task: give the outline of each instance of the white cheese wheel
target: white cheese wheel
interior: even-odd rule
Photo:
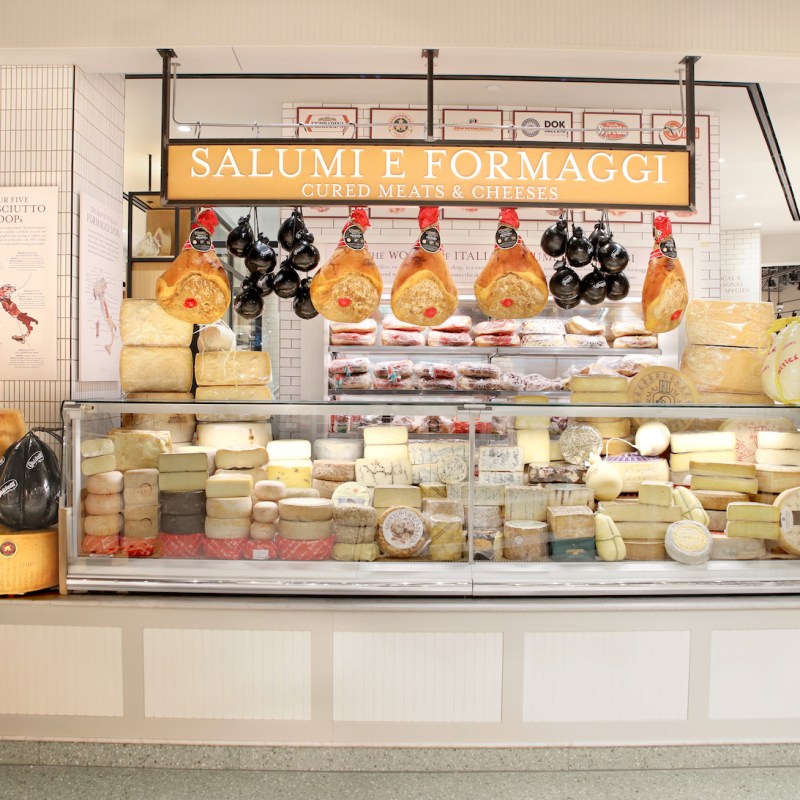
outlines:
[[[503,526],[503,557],[508,560],[520,561],[539,560],[547,558],[548,552],[548,537],[547,524],[541,521],[531,520],[507,520]]]
[[[684,564],[693,565],[704,563],[709,560],[711,554],[712,540],[711,534],[707,527],[701,523],[687,520],[681,520],[670,525],[667,529],[665,541],[665,548],[668,555],[674,560]]]
[[[763,351],[753,348],[695,345],[690,344],[685,347],[681,357],[680,371],[693,380],[699,390],[705,390],[715,392],[731,392],[754,393],[760,392],[762,387],[761,373],[765,356]],[[795,380],[800,388],[800,369]]]
[[[123,346],[182,347],[189,347],[192,341],[193,324],[180,320],[165,312],[156,300],[126,298],[122,300],[120,311],[120,333]]]
[[[583,464],[589,461],[589,457],[593,455],[600,455],[603,441],[599,432],[591,426],[584,424],[571,424],[563,431],[560,438],[561,450],[565,461],[571,464]]]
[[[307,460],[311,459],[311,442],[307,440],[297,439],[283,439],[281,440],[274,440],[268,443],[266,448],[269,461]]]
[[[287,486],[286,491],[286,499],[301,498],[307,498],[318,499],[320,496],[318,490],[307,487],[293,487]]]
[[[118,513],[117,514],[97,515],[87,515],[83,521],[83,530],[85,535],[102,536],[108,536],[120,534],[123,527],[123,515]]]
[[[338,487],[342,485],[342,482],[312,478],[312,489],[315,489],[319,494],[319,498],[330,499]]]
[[[118,493],[114,494],[96,494],[88,493],[85,498],[85,509],[87,514],[94,515],[100,515],[115,514],[123,511],[124,506],[122,494]]]
[[[362,439],[343,439],[329,438],[327,439],[318,439],[314,441],[314,458],[324,460],[353,461],[363,456],[363,449],[364,445]]]
[[[227,448],[219,448],[216,453],[215,460],[217,469],[251,469],[259,467],[263,465],[267,462],[267,450],[262,446],[251,446],[247,447]]]
[[[294,498],[280,500],[278,504],[278,512],[281,520],[312,522],[329,520],[333,518],[333,501],[325,498]]]
[[[254,494],[257,500],[268,501],[276,502],[286,497],[287,490],[285,485],[280,481],[261,480],[255,483],[254,488]]]
[[[233,351],[229,352],[201,352],[195,356],[195,378],[199,386],[212,386],[265,385],[269,384],[271,377],[270,358],[268,352],[246,351]]]
[[[88,492],[95,494],[113,494],[122,493],[124,486],[124,476],[122,472],[114,470],[95,474],[88,477],[85,482],[84,486]]]
[[[265,422],[222,422],[218,423],[206,423],[198,424],[196,435],[198,445],[214,449],[223,448],[244,447],[256,445],[264,446],[270,441],[272,437],[270,424]]]
[[[685,316],[685,327],[686,339],[689,344],[730,346],[735,347],[762,348],[768,344],[768,329],[775,320],[775,306],[770,302],[733,302],[725,300],[693,300],[688,303]]]
[[[388,509],[382,514],[377,523],[377,540],[381,551],[387,555],[399,558],[404,558],[414,556],[421,550],[425,543],[425,525],[423,517],[418,510],[403,506]]]
[[[278,506],[276,502],[268,501],[259,501],[254,504],[252,508],[252,514],[253,518],[256,522],[273,523],[278,519]]]
[[[115,457],[118,470],[124,472],[134,469],[157,468],[160,454],[172,452],[172,442],[171,435],[168,431],[113,429],[107,435],[114,443]]]
[[[712,533],[711,560],[750,560],[762,558],[766,556],[765,540],[761,539],[728,537],[725,533]]]
[[[341,483],[355,480],[355,460],[349,461],[326,459],[319,459],[314,462],[312,469],[312,479],[337,482]]]
[[[248,495],[247,497],[208,497],[206,503],[206,513],[208,517],[219,519],[234,519],[249,516],[252,510],[252,503],[251,499]]]
[[[253,478],[249,475],[235,475],[227,473],[213,475],[206,480],[205,489],[207,497],[218,497],[222,498],[239,497],[245,497],[250,498],[253,492]]]
[[[232,351],[235,346],[235,335],[232,329],[228,325],[223,322],[219,322],[202,327],[198,335],[197,346],[198,352]]]
[[[83,476],[88,477],[103,473],[107,473],[116,470],[117,465],[115,456],[113,454],[86,458],[81,461],[81,472]]]
[[[94,457],[106,455],[113,455],[114,451],[114,444],[111,439],[104,437],[105,438],[86,439],[80,442],[80,453],[83,458]]]
[[[781,510],[781,523],[778,542],[782,549],[791,554],[800,556],[800,486],[783,491],[775,500],[773,504]]]
[[[408,444],[408,430],[405,426],[393,425],[377,425],[373,426],[367,426],[363,429],[364,445],[381,445],[404,444]]]
[[[251,539],[260,540],[273,540],[278,531],[277,522],[264,522],[256,521],[251,523],[249,531]]]
[[[363,506],[351,504],[334,504],[333,511],[333,518],[337,525],[341,525],[355,527],[375,527],[377,523],[377,515],[375,509],[370,506]]]
[[[124,346],[121,351],[120,360],[120,381],[121,391],[125,394],[136,392],[189,392],[192,385],[192,354],[189,347],[160,347]]]
[[[316,521],[300,521],[281,518],[277,523],[279,534],[284,538],[299,541],[314,541],[329,538],[333,533],[333,523],[331,519]]]
[[[251,523],[249,516],[236,518],[218,518],[206,517],[204,526],[206,537],[210,539],[221,539],[246,538],[249,536]]]

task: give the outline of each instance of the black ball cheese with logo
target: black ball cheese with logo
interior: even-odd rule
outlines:
[[[61,486],[61,471],[57,457],[50,448],[33,433],[29,433],[8,448],[0,465],[0,522],[13,530],[31,530],[45,528],[56,524]]]

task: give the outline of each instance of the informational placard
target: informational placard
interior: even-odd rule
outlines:
[[[120,211],[100,203],[86,193],[80,193],[79,261],[79,380],[84,381],[118,381],[121,344],[120,327],[120,311],[125,270],[123,251],[122,219]]]
[[[22,187],[18,188],[0,188],[0,380],[56,380],[58,376],[57,350],[58,320],[58,187]]]
[[[369,138],[376,139],[394,139],[405,140],[424,139],[426,135],[427,110],[423,108],[382,108],[370,108],[370,123]]]
[[[297,138],[354,139],[358,138],[357,121],[357,108],[353,107],[344,108],[336,107],[299,107],[297,111],[297,121],[299,125],[297,129]]]
[[[442,138],[446,141],[500,141],[504,138],[502,127],[502,111],[494,109],[462,109],[444,108],[442,117],[443,127]]]
[[[710,115],[697,115],[695,119],[695,195],[696,211],[675,211],[675,221],[684,224],[700,224],[707,225],[711,223],[710,156]],[[652,127],[659,130],[653,133],[654,144],[686,144],[686,129],[685,122],[679,114],[653,113]]]
[[[565,112],[531,109],[529,110],[515,110],[512,117],[514,126],[512,139],[519,141],[573,142],[573,112]]]

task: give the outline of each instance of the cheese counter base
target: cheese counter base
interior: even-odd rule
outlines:
[[[800,597],[501,600],[391,600],[47,595],[0,602],[0,651],[14,655],[0,663],[0,740],[73,741],[154,744],[351,747],[575,747],[800,744],[800,694],[792,691],[800,642]]]

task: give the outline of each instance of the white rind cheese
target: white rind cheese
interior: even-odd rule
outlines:
[[[368,487],[373,487],[385,485],[408,485],[412,483],[412,467],[409,460],[384,460],[356,459],[356,481]]]
[[[96,494],[114,494],[122,492],[124,487],[124,478],[123,473],[116,471],[108,471],[97,473],[88,477],[85,482],[84,487],[87,491]]]
[[[80,444],[80,453],[83,458],[95,457],[114,454],[114,444],[112,440],[107,438],[84,439]]]
[[[408,443],[408,429],[404,426],[394,425],[376,425],[363,428],[364,445],[402,445]]]
[[[712,533],[711,560],[754,560],[766,557],[766,548],[764,540],[758,539],[731,538],[723,533]]]
[[[192,338],[193,324],[180,320],[165,312],[156,300],[136,299],[127,298],[122,300],[120,311],[120,334],[123,346],[180,347],[190,347]]]
[[[195,378],[199,386],[222,386],[265,385],[269,383],[271,378],[270,358],[268,353],[253,351],[232,351],[230,352],[212,352],[198,353],[195,359]]]
[[[317,439],[314,443],[314,459],[341,461],[354,461],[363,456],[363,441],[359,439],[343,439],[330,438],[326,439]]]
[[[87,477],[96,475],[102,473],[117,471],[117,468],[115,456],[113,454],[82,459],[81,470],[82,475]]]
[[[333,535],[333,523],[331,519],[316,521],[297,521],[291,520],[281,517],[277,524],[279,533],[283,538],[298,541],[314,541],[326,539]]]
[[[269,461],[307,460],[311,459],[311,444],[309,440],[293,439],[271,440],[266,447]]]
[[[255,522],[269,523],[273,523],[277,521],[279,513],[277,503],[272,501],[257,501],[252,508],[252,516]]]
[[[206,501],[206,513],[208,517],[220,519],[225,519],[245,517],[250,515],[252,510],[252,502],[250,497],[240,497],[208,497]]]
[[[670,525],[666,532],[665,547],[667,554],[675,561],[689,565],[697,565],[707,562],[711,556],[712,542],[712,537],[708,529],[701,523],[683,520]]]
[[[223,539],[246,538],[249,536],[251,523],[250,517],[246,516],[238,518],[213,518],[207,516],[204,524],[205,534],[208,539]]]
[[[216,474],[208,478],[205,485],[205,489],[207,498],[217,498],[246,497],[249,499],[253,493],[253,478],[249,475],[235,475],[226,473],[224,474]]]
[[[253,446],[266,446],[272,438],[270,424],[263,422],[224,422],[220,423],[202,423],[197,425],[197,445],[214,449]]]
[[[333,518],[333,503],[330,499],[318,498],[295,498],[280,500],[278,504],[278,514],[282,520],[309,522],[325,521]]]
[[[126,346],[121,349],[120,362],[120,387],[123,394],[147,392],[189,392],[192,385],[192,353],[188,347],[150,347]]]
[[[216,453],[215,458],[216,467],[219,469],[251,469],[263,466],[267,461],[267,450],[262,446],[252,446],[248,447],[226,448],[219,448]]]

